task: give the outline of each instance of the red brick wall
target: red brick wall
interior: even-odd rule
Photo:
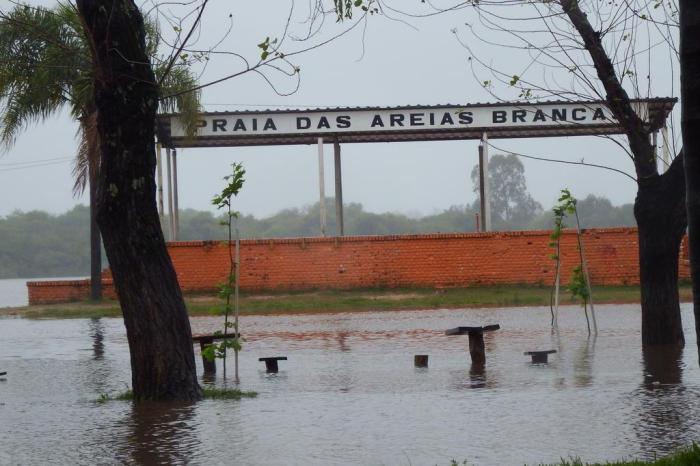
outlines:
[[[252,291],[328,288],[413,287],[442,287],[496,284],[547,284],[553,281],[554,264],[548,231],[444,234],[251,240],[241,240],[241,290]],[[582,237],[592,282],[605,285],[639,283],[636,229],[629,228],[587,229]],[[169,249],[182,289],[190,292],[214,290],[228,274],[228,253],[224,243],[199,241],[170,243]],[[59,284],[55,282],[29,282],[30,304],[82,298],[88,296],[88,281]],[[573,267],[578,264],[575,231],[565,231],[562,238],[563,283],[567,282]],[[680,276],[685,279],[689,277],[687,262],[681,259]],[[105,284],[107,290],[111,290],[111,281]],[[38,288],[54,288],[50,292]]]
[[[27,282],[28,296],[28,300],[29,304],[41,304],[67,302],[83,300],[88,299],[90,294],[90,279],[83,280],[64,280],[33,282]],[[116,298],[111,279],[103,280],[103,287],[104,295],[111,298]]]

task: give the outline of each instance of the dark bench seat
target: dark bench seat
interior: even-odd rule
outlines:
[[[278,361],[283,360],[289,359],[285,356],[278,356],[276,357],[265,357],[259,358],[259,361],[264,361],[266,365],[266,369],[267,373],[277,373],[279,369],[278,368]]]
[[[556,350],[546,350],[542,351],[534,351],[524,352],[524,355],[531,356],[532,360],[532,363],[548,363],[548,354],[553,354],[557,352]]]

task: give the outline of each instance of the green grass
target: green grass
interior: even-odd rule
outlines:
[[[668,456],[658,459],[650,461],[629,460],[627,461],[623,460],[601,463],[586,463],[579,459],[566,460],[562,460],[558,463],[548,465],[540,464],[540,466],[700,466],[700,446],[694,443],[690,446],[678,450],[674,453]],[[466,460],[459,462],[452,460],[449,466],[468,466],[472,464]]]
[[[94,401],[98,403],[105,403],[109,401],[133,401],[133,394],[132,390],[128,390],[117,394],[112,394],[104,393],[100,394],[98,399]]]
[[[257,392],[249,391],[242,391],[238,389],[231,389],[207,387],[202,387],[202,397],[206,400],[210,399],[221,400],[239,400],[243,398],[253,398],[258,396]],[[134,397],[132,389],[127,391],[113,395],[105,393],[101,394],[100,395],[96,402],[103,403],[110,401],[133,401]]]
[[[213,399],[217,400],[226,399],[232,399],[239,400],[242,398],[254,398],[258,396],[257,392],[249,391],[243,391],[236,389],[225,389],[209,387],[202,387],[203,397],[205,399]]]
[[[416,288],[337,290],[323,290],[296,292],[261,293],[257,294],[243,293],[240,299],[242,315],[367,311],[485,307],[547,306],[550,299],[550,288],[545,286],[519,285],[503,286],[478,286],[458,288]],[[116,301],[106,300],[102,302],[83,301],[75,303],[31,306],[18,308],[8,308],[0,310],[0,316],[18,316],[30,318],[78,318],[121,317],[121,311]],[[599,286],[593,288],[593,296],[596,303],[639,303],[639,286]],[[210,295],[191,295],[186,297],[189,315],[223,315],[223,305],[214,293]],[[692,298],[689,284],[682,284],[680,288],[681,300],[688,301]],[[575,304],[568,293],[561,292],[561,304]]]
[[[564,460],[557,464],[548,466],[696,466],[700,465],[700,446],[694,444],[688,447],[683,448],[668,456],[652,461],[641,461],[637,460],[623,461],[625,460],[602,463],[585,463],[578,459],[568,461]]]

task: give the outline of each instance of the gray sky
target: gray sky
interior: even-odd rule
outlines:
[[[411,21],[411,26],[383,17],[373,17],[368,21],[363,44],[360,28],[330,44],[295,58],[302,75],[300,90],[290,97],[279,97],[257,74],[249,74],[206,89],[202,98],[206,110],[221,111],[247,108],[365,106],[459,104],[494,101],[474,78],[467,63],[468,52],[456,41],[451,29],[469,21],[470,9],[439,17]],[[413,214],[426,214],[475,201],[469,174],[477,159],[477,141],[361,144],[343,146],[344,202],[360,202],[371,212],[395,211]],[[236,203],[239,211],[261,217],[289,207],[305,206],[319,200],[316,146],[179,150],[180,207],[213,210],[209,200],[222,186],[232,161],[241,161],[247,170],[246,183]],[[29,127],[13,147],[0,158],[0,217],[16,210],[42,209],[58,214],[87,199],[72,197],[72,158],[76,149],[76,124],[65,114]],[[523,159],[529,188],[533,197],[549,209],[562,187],[569,187],[577,198],[592,194],[607,196],[616,204],[633,201],[637,185],[622,175],[598,169],[546,163]],[[259,52],[256,46],[266,36],[278,37],[288,12],[276,1],[236,2],[212,0],[199,44],[211,44],[226,26],[229,10],[234,16],[234,28],[224,47],[255,58]],[[626,154],[611,142],[597,137],[491,141],[498,147],[527,154],[608,165],[633,174],[632,164]],[[207,81],[238,70],[241,63],[228,57],[213,56],[202,80]],[[326,194],[332,196],[333,182],[332,145],[326,149]],[[496,48],[485,52],[495,61],[517,63],[520,57]],[[299,23],[307,3],[300,2],[292,28],[299,34],[305,25]],[[294,81],[275,79],[283,91],[294,88]],[[27,168],[24,164],[57,158],[52,164]],[[337,25],[330,19],[325,26],[328,34],[348,25]],[[671,94],[660,87],[659,95]],[[303,45],[291,44],[290,50]]]

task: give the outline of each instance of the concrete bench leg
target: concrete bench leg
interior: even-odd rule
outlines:
[[[265,361],[266,367],[266,372],[269,373],[278,373],[278,361],[276,360],[267,360]]]
[[[202,354],[202,358],[204,373],[208,374],[212,374],[216,373],[216,364],[215,360],[210,360],[204,357],[204,352],[205,348],[213,343],[213,339],[209,340],[210,339],[201,339],[200,342],[200,347]]]
[[[469,349],[473,365],[482,367],[485,366],[485,347],[483,333],[484,332],[477,331],[468,333],[469,343]]]

